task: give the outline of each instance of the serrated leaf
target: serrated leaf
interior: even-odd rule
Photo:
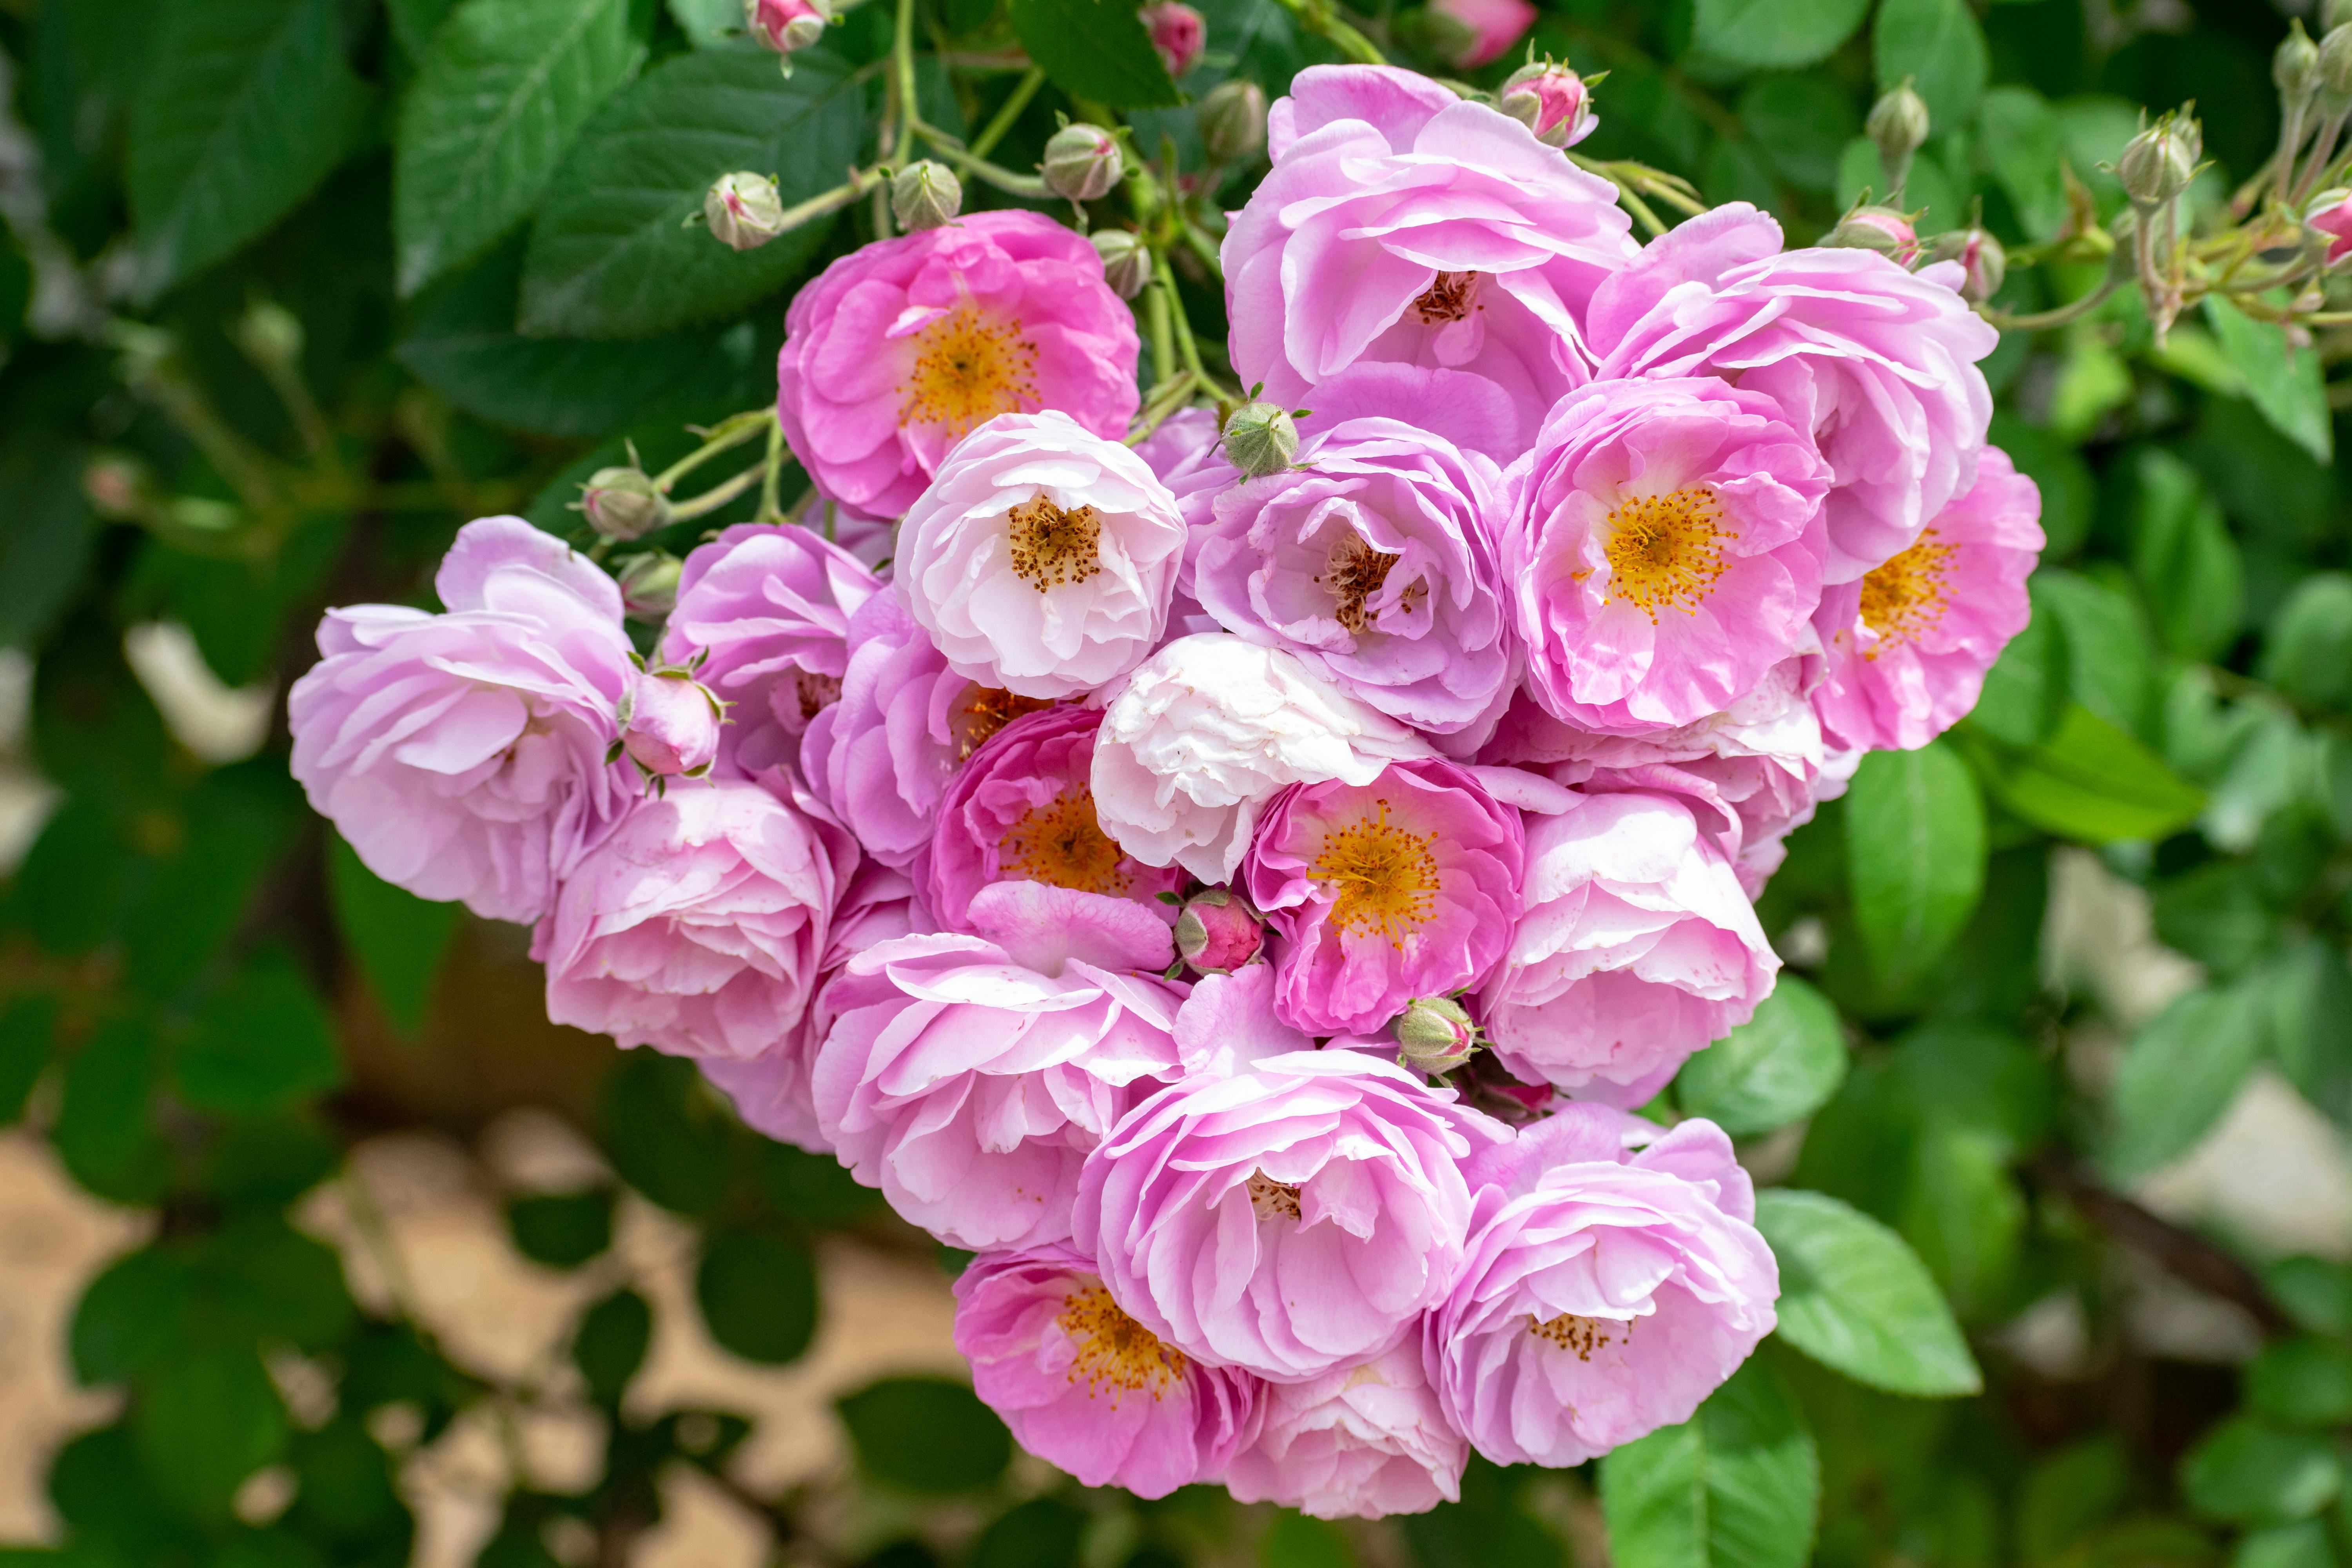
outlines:
[[[717,50],[668,59],[614,102],[587,128],[533,229],[524,270],[520,325],[525,333],[603,337],[645,336],[739,310],[790,283],[823,243],[833,223],[830,216],[802,225],[754,250],[737,252],[686,221],[698,211],[710,183],[732,169],[773,174],[786,207],[843,184],[865,138],[866,94],[844,64],[821,51],[802,52],[788,79],[765,52]]]
[[[404,295],[479,254],[535,207],[576,134],[605,99],[637,73],[646,51],[629,27],[630,0],[467,0],[438,27],[402,116],[395,148],[394,206],[398,282]]]
[[[1692,46],[1694,52],[1727,64],[1753,68],[1788,68],[1810,65],[1828,56],[1860,26],[1869,0],[1696,0],[1692,16]]]
[[[2332,424],[2324,374],[2316,350],[2312,346],[2290,347],[2282,324],[2251,319],[2218,293],[2206,296],[2205,313],[2227,355],[2245,378],[2247,395],[2272,426],[2323,463],[2332,462]]]
[[[128,193],[133,219],[139,297],[151,300],[182,279],[228,256],[274,225],[320,184],[357,140],[373,95],[345,59],[337,0],[186,0],[163,8],[148,68],[132,111]]]
[[[1796,1349],[1857,1381],[1891,1393],[1927,1396],[1952,1396],[1978,1393],[1983,1382],[1964,1339],[1927,1268],[1893,1230],[1838,1200],[1818,1193],[1770,1188],[1758,1194],[1757,1226],[1772,1247],[1780,1268],[1778,1335]]]
[[[2196,991],[2178,998],[2137,1032],[2125,1054],[2110,1098],[2116,1130],[2104,1163],[2121,1180],[2136,1180],[2188,1152],[2224,1114],[2260,1058],[2266,1037],[2263,994],[2257,984]]]
[[[1873,28],[1873,56],[1878,88],[1885,92],[1909,78],[1929,110],[1931,130],[1936,134],[1966,127],[1975,117],[1989,72],[1988,47],[1981,29],[1964,0],[1884,0]]]
[[[1751,1358],[1684,1424],[1661,1429],[1611,1451],[1601,1462],[1600,1497],[1612,1562],[1621,1568],[1801,1568],[1810,1556],[1822,1491],[1818,1448],[1795,1405],[1768,1364]]]
[[[1769,1131],[1814,1112],[1834,1094],[1846,1071],[1846,1050],[1834,1006],[1805,982],[1784,973],[1748,1022],[1688,1060],[1675,1080],[1675,1100],[1685,1114],[1710,1119],[1735,1136]]]
[[[1175,84],[1153,47],[1133,0],[1010,0],[1011,19],[1026,52],[1055,85],[1073,96],[1123,109],[1172,107],[1182,101]]]
[[[1935,962],[1966,924],[1982,892],[1986,855],[1984,809],[1976,781],[1954,748],[1938,741],[1913,752],[1874,752],[1864,759],[1850,787],[1844,809],[1849,875],[1857,925],[1880,975],[1897,986]]]

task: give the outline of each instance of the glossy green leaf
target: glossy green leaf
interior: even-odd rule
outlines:
[[[2283,1425],[2329,1427],[2352,1422],[2352,1349],[2340,1341],[2315,1336],[2299,1336],[2271,1342],[2245,1370],[2247,1402],[2253,1412]]]
[[[964,1561],[964,1568],[1075,1568],[1089,1516],[1068,1502],[1045,1496],[1019,1503],[990,1522],[976,1540]]]
[[[2173,773],[2155,752],[2077,704],[2068,704],[2051,740],[2028,751],[1988,750],[1979,752],[1990,793],[2008,810],[2028,823],[2061,837],[2093,845],[2128,839],[2158,839],[2195,819],[2205,805],[2205,795]]]
[[[1846,1047],[1834,1006],[1809,984],[1784,972],[1750,1020],[1687,1061],[1675,1080],[1675,1100],[1685,1114],[1707,1118],[1736,1136],[1769,1131],[1812,1113],[1834,1094],[1847,1069]]]
[[[1893,1230],[1834,1198],[1813,1193],[1772,1188],[1758,1194],[1757,1225],[1776,1254],[1781,1276],[1778,1336],[1819,1362],[1871,1386],[1893,1393],[1936,1397],[1975,1394],[1983,1382],[1957,1324],[1926,1267]]]
[[[338,932],[359,966],[385,1016],[400,1035],[414,1038],[423,1027],[441,963],[457,929],[458,905],[424,900],[373,876],[340,835],[331,835],[328,846],[328,885]]]
[[[1870,752],[1855,774],[1845,801],[1846,847],[1855,920],[1878,972],[1896,986],[1934,963],[1966,924],[1983,889],[1986,852],[1983,805],[1975,778],[1956,750],[1939,741],[1915,751]]]
[[[2341,950],[2320,937],[2306,937],[2291,946],[2266,973],[2262,984],[2269,1000],[2272,1050],[2280,1068],[2305,1100],[2341,1126],[2352,1124],[2352,970]]]
[[[2352,1268],[2340,1262],[2308,1255],[2297,1255],[2273,1260],[2262,1268],[2262,1278],[2266,1289],[2295,1324],[2314,1333],[2339,1336],[2352,1334]]]
[[[604,1098],[604,1148],[621,1178],[655,1203],[680,1213],[701,1215],[713,1211],[724,1198],[728,1169],[727,1126],[709,1101],[690,1062],[638,1052],[627,1057],[607,1079]]]
[[[132,1428],[145,1475],[158,1493],[193,1518],[226,1520],[237,1489],[251,1474],[280,1456],[288,1436],[287,1417],[277,1391],[251,1345],[197,1344],[169,1358],[144,1383],[132,1413]]]
[[[2247,1533],[2240,1540],[2231,1560],[2231,1568],[2334,1568],[2338,1560],[2325,1521],[2313,1519]]]
[[[1795,1405],[1767,1363],[1751,1358],[1712,1394],[1689,1421],[1649,1434],[1608,1453],[1601,1461],[1600,1499],[1612,1562],[1622,1568],[1801,1568],[1810,1557],[1822,1486],[1817,1447]]]
[[[2311,703],[2338,708],[2352,707],[2352,576],[2336,571],[2314,574],[2300,582],[2266,632],[2258,672],[2294,697]]]
[[[236,1114],[255,1114],[275,1110],[336,1087],[343,1077],[331,1018],[310,984],[284,953],[270,950],[258,954],[206,1001],[178,1052],[176,1083],[181,1098],[195,1109]]]
[[[2190,660],[2210,660],[2225,651],[2237,636],[2245,612],[2243,564],[2218,503],[2187,463],[2162,448],[2147,447],[2134,455],[2131,489],[2131,565],[2147,598],[2158,636],[2173,653]]]
[[[2333,460],[2332,422],[2319,355],[2313,347],[2291,348],[2280,323],[2252,320],[2218,293],[2206,296],[2205,314],[2229,358],[2245,378],[2247,395],[2273,426],[2325,464]]]
[[[2063,138],[2059,120],[2046,100],[2031,88],[2004,84],[1984,93],[1979,110],[1979,132],[1983,153],[2030,238],[2042,241],[2055,235],[2066,220],[2067,209],[2063,176]]]
[[[1692,47],[1696,52],[1731,65],[1759,68],[1802,67],[1825,58],[1860,26],[1869,0],[1696,0],[1692,16]]]
[[[395,38],[411,61],[420,63],[426,58],[434,37],[454,6],[457,0],[386,0],[386,9]]]
[[[651,1339],[653,1315],[645,1297],[625,1288],[600,1300],[584,1313],[572,1343],[572,1359],[585,1378],[592,1399],[604,1406],[617,1405],[643,1362]]]
[[[1935,134],[1962,129],[1974,120],[1990,70],[1985,37],[1966,0],[1883,0],[1873,27],[1873,58],[1879,89],[1885,92],[1909,79],[1929,110],[1931,130]]]
[[[697,1299],[707,1327],[718,1344],[746,1360],[765,1364],[785,1364],[803,1354],[815,1332],[819,1310],[815,1266],[805,1247],[760,1232],[723,1231],[709,1237],[696,1278]]]
[[[1799,75],[1777,74],[1758,79],[1740,95],[1738,107],[1740,121],[1780,175],[1803,188],[1827,191],[1835,185],[1839,160],[1847,142],[1860,133],[1861,124],[1847,89],[1825,71]]]
[[[2343,1464],[2330,1435],[2283,1429],[2252,1415],[2239,1415],[2212,1428],[2182,1459],[2179,1471],[2182,1492],[2192,1510],[2208,1517],[2256,1525],[2274,1525],[2311,1517],[2333,1500],[2343,1487]]]
[[[103,1026],[86,1041],[66,1068],[58,1117],[49,1135],[67,1169],[78,1183],[102,1196],[131,1202],[152,1201],[159,1194],[169,1174],[169,1155],[156,1131],[152,1110],[157,1066],[152,1035],[143,1019],[124,1018]]]
[[[86,1386],[115,1382],[139,1374],[168,1356],[189,1330],[190,1278],[184,1261],[172,1252],[152,1246],[124,1255],[109,1266],[86,1286],[74,1313],[68,1343],[74,1378]]]
[[[1286,1510],[1274,1517],[1259,1544],[1258,1568],[1356,1568],[1358,1559],[1345,1533],[1333,1523]]]
[[[863,1469],[871,1477],[912,1492],[939,1493],[965,1490],[988,1484],[1003,1473],[1012,1458],[1012,1437],[1000,1420],[963,1384],[929,1376],[883,1379],[840,1399],[837,1406]]]
[[[2065,706],[2066,666],[2063,632],[2055,617],[2037,615],[2008,643],[1987,673],[1977,704],[1968,716],[1971,727],[2013,748],[2031,748],[2052,734]]]
[[[1155,51],[1132,0],[1010,0],[1011,19],[1025,50],[1054,83],[1071,95],[1125,110],[1175,105],[1181,101],[1175,84]]]
[[[41,1072],[49,1065],[56,1046],[57,1002],[53,994],[36,993],[16,996],[0,1008],[0,1127],[15,1121],[23,1114],[27,1099]]]
[[[2260,1058],[2265,1040],[2263,998],[2256,987],[2242,985],[2196,991],[2179,997],[2137,1032],[2126,1050],[2110,1094],[2115,1128],[2105,1163],[2122,1180],[2137,1180],[2188,1152],[2227,1110]]]
[[[530,1195],[511,1200],[507,1208],[508,1227],[519,1252],[534,1261],[557,1268],[574,1268],[605,1251],[612,1242],[614,1202],[610,1191],[593,1189],[573,1194]]]

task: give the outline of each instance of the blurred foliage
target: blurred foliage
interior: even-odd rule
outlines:
[[[890,1377],[839,1402],[855,1472],[764,1498],[732,1479],[745,1418],[632,1399],[656,1324],[646,1287],[612,1247],[622,1187],[694,1227],[694,1310],[727,1355],[785,1365],[824,1331],[820,1242],[936,1256],[840,1169],[747,1133],[681,1062],[570,1047],[534,1019],[528,970],[493,929],[382,885],[304,807],[286,775],[283,712],[247,757],[170,727],[125,652],[134,627],[177,624],[222,686],[285,689],[327,603],[429,600],[429,567],[465,518],[508,510],[586,542],[568,500],[630,440],[656,466],[693,447],[687,426],[764,400],[789,290],[874,231],[864,205],[740,256],[677,224],[722,169],[775,170],[792,201],[874,151],[886,103],[887,7],[859,7],[786,79],[735,31],[733,0],[172,0],[133,12],[93,0],[0,3],[10,120],[0,130],[0,642],[29,680],[14,765],[54,792],[37,837],[0,890],[0,1117],[29,1126],[87,1191],[153,1215],[151,1239],[90,1280],[59,1352],[80,1384],[125,1391],[117,1416],[59,1447],[47,1475],[64,1545],[0,1552],[9,1566],[299,1568],[405,1563],[415,1533],[400,1468],[458,1423],[586,1405],[602,1418],[600,1479],[573,1493],[516,1474],[483,1568],[625,1561],[676,1467],[702,1473],[768,1524],[788,1560],[930,1568],[1591,1564],[1605,1532],[1620,1568],[1888,1563],[2317,1567],[2351,1558],[2352,1272],[2164,1223],[2121,1194],[2200,1142],[2256,1070],[2274,1070],[2339,1128],[2352,1117],[2352,530],[2330,458],[2347,328],[2304,340],[2216,302],[2158,343],[2129,290],[2063,329],[2008,334],[1986,369],[2000,399],[1993,434],[2042,488],[2051,547],[2033,585],[2036,613],[1959,730],[1921,752],[1882,754],[1792,842],[1759,911],[1793,969],[1759,1019],[1693,1063],[1672,1095],[1746,1140],[1788,1286],[1781,1334],[1691,1421],[1568,1475],[1472,1466],[1459,1505],[1366,1529],[1239,1507],[1204,1488],[1147,1504],[1016,1466],[1004,1428],[955,1382]],[[1981,221],[2028,260],[2068,223],[2073,192],[2111,217],[2124,199],[2107,169],[2140,111],[2196,100],[2212,163],[2189,197],[2210,211],[2272,153],[2279,127],[2267,62],[2286,19],[2261,0],[1547,0],[1532,43],[1607,77],[1588,157],[1636,160],[1777,212],[1802,244],[1885,177],[1861,123],[1878,91],[1910,78],[1934,117],[1906,193],[1927,231]],[[321,1194],[387,1245],[351,1145],[391,1127],[473,1131],[515,1103],[552,1103],[596,1137],[619,1185],[504,1195],[518,1253],[594,1281],[565,1366],[522,1386],[453,1362],[393,1284],[357,1300],[338,1254],[294,1222]],[[1236,74],[1277,91],[1302,65],[1339,57],[1325,4],[1207,0],[1208,55],[1172,85],[1113,0],[919,0],[924,118],[949,132],[991,123],[1022,89],[1024,45],[1051,79],[1005,121],[993,160],[1033,165],[1059,113],[1124,118],[1188,174],[1204,167],[1188,99]],[[2151,895],[2156,933],[2200,979],[2156,1014],[2042,962],[2053,887],[2095,867]],[[2232,1303],[2255,1359],[2182,1362],[2134,1331],[2135,1304],[2166,1272]],[[2058,250],[2012,268],[1997,304],[2024,313],[2084,295],[2099,270]],[[1178,250],[1181,306],[1217,374],[1221,290]],[[1407,60],[1425,18],[1385,5],[1356,24]],[[2061,1363],[2020,1351],[2028,1311],[2081,1342]],[[753,500],[652,542],[679,552]],[[1229,170],[1209,197],[1237,205],[1255,170]]]

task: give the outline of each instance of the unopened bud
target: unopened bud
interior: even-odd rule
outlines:
[[[279,304],[265,300],[253,300],[236,327],[236,342],[247,355],[258,363],[291,366],[299,361],[304,346],[304,330],[299,319]]]
[[[2315,195],[2306,206],[2305,217],[2309,242],[2314,246],[2323,265],[2333,268],[2352,254],[2352,191],[2335,187]]]
[[[1229,461],[1245,476],[1253,478],[1266,477],[1287,468],[1295,458],[1300,442],[1292,412],[1269,403],[1253,400],[1232,410],[1222,429],[1223,448]]]
[[[146,467],[136,458],[123,454],[105,454],[92,459],[83,472],[83,490],[90,505],[100,516],[117,520],[133,518],[145,509],[148,480]]]
[[[1100,127],[1087,122],[1074,122],[1062,128],[1047,142],[1040,168],[1046,185],[1056,195],[1076,203],[1098,199],[1111,190],[1123,174],[1123,161],[1117,137]]]
[[[939,227],[954,220],[960,210],[962,195],[960,182],[952,172],[939,163],[925,160],[915,162],[898,174],[891,185],[892,215],[899,229],[912,233]]]
[[[1264,90],[1253,80],[1234,78],[1208,92],[1196,108],[1196,121],[1204,150],[1213,162],[1232,164],[1252,158],[1265,145],[1267,105]]]
[[[2320,88],[2330,101],[2331,110],[2339,110],[2346,100],[2352,99],[2352,20],[2333,26],[2324,33],[2319,44],[2316,60],[2316,73]]]
[[[2325,0],[2319,11],[2318,25],[2323,35],[2352,20],[2352,0]]]
[[[640,620],[657,621],[667,616],[674,607],[682,574],[682,561],[666,552],[653,551],[627,556],[614,563],[616,579],[626,614]]]
[[[721,175],[707,192],[702,214],[712,234],[737,251],[748,250],[768,243],[784,231],[783,212],[775,179],[753,172],[737,172]]]
[[[1171,77],[1181,79],[1197,63],[1206,46],[1206,26],[1202,13],[1180,0],[1154,0],[1139,12],[1152,45]]]
[[[2303,29],[2300,17],[2290,20],[2289,33],[2274,50],[2273,65],[2273,81],[2283,98],[2290,103],[2301,101],[2317,87],[2318,47]]]
[[[620,746],[647,778],[678,776],[698,777],[708,772],[716,755],[724,710],[716,697],[683,668],[637,672],[617,708],[616,719],[621,729]]]
[[[1865,205],[1853,208],[1821,242],[1827,247],[1869,249],[1906,267],[1916,258],[1920,247],[1916,234],[1907,216],[1900,212],[1882,206]]]
[[[1927,106],[1908,79],[1880,97],[1870,111],[1865,123],[1865,132],[1877,148],[1881,163],[1896,195],[1903,189],[1914,155],[1927,139],[1932,127]]]
[[[1263,928],[1257,918],[1224,889],[1209,889],[1189,900],[1178,916],[1172,934],[1177,952],[1186,964],[1200,973],[1228,973],[1239,969],[1258,956],[1263,943]]]
[[[1153,261],[1150,251],[1132,232],[1120,229],[1097,229],[1088,237],[1102,261],[1106,284],[1122,299],[1132,300],[1141,293],[1153,275]]]
[[[2005,277],[2006,257],[2000,240],[1980,226],[1944,233],[1936,238],[1930,255],[1934,262],[1956,261],[1965,273],[1958,288],[1962,299],[1972,304],[1983,304],[2000,290]]]
[[[822,38],[834,13],[829,0],[745,0],[747,27],[771,48],[785,55],[810,47]]]
[[[579,505],[594,531],[604,537],[625,542],[640,537],[668,524],[670,510],[668,501],[641,468],[614,466],[595,471],[584,486]]]
[[[2117,160],[2116,175],[2133,203],[2143,207],[2158,206],[2179,195],[2193,179],[2201,151],[2201,133],[2196,121],[2182,114],[2168,113],[2133,137]]]
[[[1529,62],[1511,74],[1496,92],[1496,108],[1522,122],[1546,145],[1565,148],[1583,140],[1597,126],[1597,118],[1591,108],[1588,84],[1566,65],[1547,60],[1541,63]]]
[[[1403,1067],[1427,1074],[1443,1074],[1463,1066],[1479,1046],[1479,1030],[1465,1010],[1455,1001],[1439,996],[1414,999],[1391,1026],[1399,1046],[1398,1060]]]

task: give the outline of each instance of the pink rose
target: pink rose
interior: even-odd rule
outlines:
[[[1380,1354],[1298,1383],[1265,1385],[1258,1436],[1234,1458],[1227,1476],[1228,1489],[1239,1502],[1269,1501],[1323,1519],[1425,1512],[1441,1501],[1457,1501],[1470,1446],[1448,1418],[1431,1384],[1418,1336],[1410,1336]]]
[[[1539,63],[1532,60],[1514,72],[1496,92],[1496,107],[1527,125],[1544,144],[1564,148],[1580,142],[1598,127],[1588,85],[1570,66],[1547,59]]]
[[[1572,726],[1622,734],[1686,725],[1731,706],[1787,657],[1813,646],[1809,617],[1820,596],[1820,503],[1829,478],[1808,436],[1789,425],[1771,399],[1707,378],[1596,384],[1562,400],[1546,419],[1533,452],[1512,470],[1517,503],[1502,544],[1503,572],[1527,653],[1528,690],[1548,711]]]
[[[2330,189],[2316,195],[2307,206],[2304,222],[2328,238],[2324,265],[2332,268],[2352,252],[2352,193],[2340,189]]]
[[[1495,1057],[1512,1074],[1613,1104],[1638,1106],[1653,1097],[1687,1057],[1746,1020],[1771,987],[1780,965],[1726,855],[1703,833],[1685,801],[1642,790],[1590,796],[1572,810],[1529,823],[1524,909],[1503,962],[1479,994]]]
[[[1172,78],[1182,78],[1199,59],[1206,44],[1206,23],[1201,13],[1181,0],[1155,0],[1139,12],[1154,48]]]
[[[1658,1428],[1685,1421],[1774,1327],[1779,1271],[1771,1251],[1753,1226],[1754,1191],[1726,1135],[1709,1121],[1685,1121],[1667,1133],[1602,1105],[1570,1105],[1525,1130],[1514,1143],[1475,1156],[1467,1170],[1478,1204],[1465,1266],[1447,1300],[1427,1319],[1424,1348],[1441,1407],[1485,1457],[1497,1463],[1572,1467]]]
[[[826,0],[751,0],[746,9],[751,30],[770,48],[788,54],[814,44],[823,37],[832,14]]]
[[[2038,488],[1998,447],[1985,448],[1975,484],[1935,519],[1914,543],[1862,577],[1826,595],[1815,621],[1829,649],[1827,675],[1812,699],[1824,728],[1848,745],[1867,749],[1917,749],[1975,707],[1986,672],[2032,615],[2025,584],[2043,545]]]
[[[617,586],[595,565],[517,517],[493,517],[467,524],[440,566],[435,584],[446,611],[439,616],[398,605],[360,605],[329,611],[317,634],[322,659],[296,682],[289,697],[293,775],[374,874],[425,899],[461,900],[484,918],[529,922],[546,913],[563,868],[620,816],[641,789],[634,769],[605,758],[619,733],[615,710],[635,679]]]
[[[717,698],[704,686],[681,668],[638,672],[625,700],[626,726],[621,738],[624,750],[648,778],[699,775],[710,770],[719,750],[721,710]]]
[[[982,1254],[956,1279],[955,1345],[971,1364],[975,1393],[1003,1417],[1023,1447],[1066,1470],[1087,1486],[1118,1485],[1145,1499],[1158,1499],[1181,1486],[1221,1479],[1234,1452],[1255,1430],[1263,1384],[1246,1373],[1208,1366],[1161,1342],[1115,1304],[1087,1258],[1064,1246]]]
[[[952,224],[868,245],[835,261],[793,298],[779,368],[779,416],[793,450],[824,494],[869,516],[898,515],[913,503],[954,443],[997,415],[1016,411],[1059,410],[1096,435],[1118,439],[1139,404],[1135,377],[1139,346],[1132,312],[1104,283],[1101,260],[1087,239],[1043,214],[1015,209],[969,214]]]
[[[1368,785],[1332,782],[1295,786],[1276,798],[1263,817],[1242,872],[1250,899],[1285,940],[1276,955],[1277,1010],[1286,1022],[1313,1035],[1377,1033],[1416,996],[1449,994],[1481,984],[1503,954],[1519,909],[1524,842],[1518,812],[1496,802],[1466,771],[1449,763],[1429,761],[1395,763]]]
[[[1527,31],[1537,18],[1537,9],[1526,0],[1431,0],[1431,10],[1447,18],[1467,33],[1468,41],[1450,60],[1458,68],[1472,69],[1502,57]]]

